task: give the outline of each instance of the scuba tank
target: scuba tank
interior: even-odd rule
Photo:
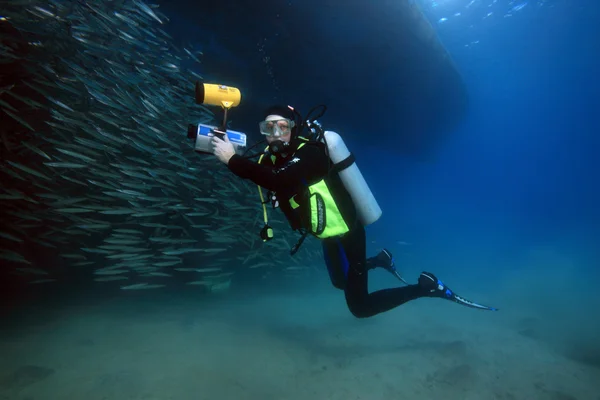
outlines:
[[[325,131],[323,135],[323,141],[327,146],[329,156],[344,186],[350,195],[352,199],[360,221],[365,227],[377,221],[382,216],[382,211],[364,178],[356,163],[354,156],[348,149],[340,135],[332,131]]]
[[[358,167],[354,156],[349,150],[340,135],[333,131],[324,131],[320,123],[315,119],[312,120],[307,118],[312,113],[312,109],[303,124],[308,129],[313,140],[321,141],[326,145],[328,154],[333,164],[333,168],[338,174],[345,188],[351,196],[358,215],[359,219],[363,226],[369,225],[377,221],[382,216],[382,211]],[[325,110],[319,116],[323,115]]]

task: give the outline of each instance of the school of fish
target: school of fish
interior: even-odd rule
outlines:
[[[301,274],[322,267],[322,255],[316,241],[306,244],[293,258],[286,255],[297,239],[279,212],[270,212],[270,222],[277,232],[274,240],[263,244],[258,235],[264,221],[256,186],[236,178],[213,156],[196,154],[186,136],[188,123],[218,124],[215,111],[194,103],[193,90],[201,69],[202,52],[191,48],[178,48],[164,29],[170,20],[157,7],[139,0],[84,1],[80,0],[0,1],[0,67],[4,72],[0,87],[0,175],[2,182],[0,194],[0,259],[4,271],[30,283],[45,283],[59,280],[76,270],[87,272],[97,282],[112,282],[125,290],[153,289],[170,285],[176,275],[188,285],[196,285],[211,293],[227,290],[240,269],[255,269],[258,277],[273,273]]]

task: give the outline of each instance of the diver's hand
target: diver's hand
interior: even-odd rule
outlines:
[[[227,134],[224,135],[225,141],[216,136],[212,137],[212,143],[214,147],[214,151],[213,152],[216,157],[223,163],[227,164],[232,156],[236,154],[233,145],[229,140]]]

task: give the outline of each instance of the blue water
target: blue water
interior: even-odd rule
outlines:
[[[371,54],[369,46],[394,53],[401,38],[369,36],[363,33],[373,17],[397,4],[389,1],[364,2],[364,12],[349,20],[322,17],[314,1],[286,0],[249,16],[253,31],[215,34],[217,27],[228,26],[227,14],[212,14],[218,3],[169,1],[159,7],[172,21],[164,28],[184,47],[205,52],[202,64],[183,63],[210,81],[240,87],[243,105],[231,111],[231,128],[255,138],[259,115],[245,105],[272,102],[298,104],[303,109],[324,102],[331,108],[321,122],[343,136],[384,213],[380,220],[367,228],[369,256],[385,247],[393,253],[399,272],[412,283],[422,270],[431,271],[462,296],[501,309],[497,312],[473,310],[441,299],[419,299],[367,320],[357,320],[348,312],[343,293],[332,288],[323,265],[311,265],[306,276],[285,276],[288,257],[287,249],[266,247],[282,280],[264,280],[247,264],[226,266],[236,273],[231,292],[213,296],[175,286],[157,291],[123,291],[114,286],[66,284],[42,300],[43,289],[34,288],[23,298],[10,296],[11,322],[0,327],[0,399],[39,399],[303,399],[598,400],[600,373],[599,296],[596,282],[600,275],[600,141],[598,123],[600,84],[600,4],[595,0],[461,0],[417,1],[463,79],[469,99],[467,112],[457,125],[445,129],[443,140],[427,140],[421,152],[397,147],[412,132],[404,119],[407,103],[390,103],[384,112],[377,112],[375,86],[386,101],[392,99],[402,73],[420,66],[388,65],[380,60],[364,58],[335,69],[318,68],[320,62],[335,66],[336,44],[347,49],[355,45],[359,54]],[[369,272],[371,290],[397,285],[397,281],[383,270]],[[303,24],[309,47],[295,53],[284,47]],[[307,240],[303,251],[318,252],[316,241]],[[327,48],[319,40],[314,30],[327,37]],[[356,76],[363,76],[369,85],[357,85]],[[313,53],[330,59],[304,59]],[[187,259],[194,268],[204,260]],[[295,55],[302,56],[307,76]]]
[[[292,29],[297,19],[309,16],[304,27],[307,42],[315,39],[309,32],[319,31],[324,40],[309,43],[324,65],[335,65],[336,48],[356,46],[358,55],[368,53],[364,46],[372,46],[383,52],[394,52],[402,38],[387,37],[385,26],[378,37],[363,32],[375,32],[371,18],[381,13],[394,13],[394,3],[372,2],[348,21],[321,10],[314,2],[286,1],[251,16],[255,29],[238,37],[249,51],[232,55],[224,38],[201,36],[194,45],[213,50],[213,57],[224,57],[226,68],[200,71],[208,78],[239,87],[251,100],[280,102],[307,107],[329,98],[330,113],[321,122],[343,135],[384,212],[380,220],[368,228],[369,253],[373,254],[384,246],[395,253],[400,270],[414,280],[422,269],[430,270],[464,290],[493,290],[511,299],[510,285],[520,280],[533,291],[544,292],[546,287],[559,287],[562,295],[572,296],[593,291],[592,283],[600,274],[598,267],[600,256],[600,165],[597,121],[600,61],[598,54],[600,5],[592,0],[543,0],[527,1],[501,0],[465,0],[417,1],[463,78],[469,98],[468,111],[458,126],[448,127],[445,138],[420,155],[404,152],[395,145],[394,135],[410,135],[410,130],[394,112],[378,112],[371,97],[352,94],[358,70],[374,86],[381,86],[381,96],[402,88],[395,87],[394,70],[398,81],[405,65],[382,65],[380,60],[359,58],[336,69],[322,69],[319,82],[324,89],[318,92],[307,90],[315,76],[310,52],[301,49],[295,54],[310,66],[311,76],[293,69],[295,85],[282,87],[279,83],[290,79],[291,64],[299,62],[278,46],[291,36],[303,33]],[[181,12],[182,4],[166,4],[178,26],[172,34],[191,40],[200,32],[196,20]],[[250,136],[259,117],[236,121],[234,109],[232,128],[246,131]],[[327,84],[334,81],[349,91],[327,91]],[[407,103],[391,104],[401,115]],[[389,279],[375,275],[374,282],[384,285]],[[348,18],[342,5],[337,11]],[[361,101],[344,102],[347,96]],[[221,16],[214,23],[227,23]]]
[[[432,264],[445,266],[462,260],[461,272],[485,271],[488,280],[508,268],[516,268],[515,263],[534,247],[549,247],[576,260],[591,274],[598,275],[600,227],[600,166],[597,119],[600,61],[598,54],[598,3],[589,1],[560,1],[528,2],[451,0],[426,3],[426,12],[464,77],[472,101],[468,116],[454,137],[439,150],[429,163],[416,163],[388,155],[386,161],[361,162],[385,212],[384,220],[371,230],[383,244],[388,236],[421,243],[420,253],[430,255]],[[397,170],[398,180],[388,173]],[[374,159],[377,155],[377,150],[368,155]],[[474,253],[478,262],[471,262]]]
[[[488,0],[417,1],[463,77],[469,97],[468,113],[458,128],[451,129],[450,138],[420,159],[400,154],[388,145],[389,135],[403,131],[403,120],[371,110],[362,113],[369,101],[341,104],[344,96],[331,93],[330,118],[321,122],[344,135],[384,212],[383,218],[368,230],[375,241],[371,250],[403,241],[415,246],[410,251],[431,258],[430,264],[439,266],[464,262],[476,253],[479,263],[462,264],[461,271],[484,270],[492,277],[496,270],[487,266],[501,263],[506,269],[533,248],[550,247],[581,260],[593,274],[599,254],[600,220],[599,168],[596,154],[600,145],[595,114],[598,104],[600,60],[597,54],[599,5],[592,1],[539,0],[533,1]],[[238,86],[254,100],[283,102],[306,107],[322,102],[322,98],[305,91],[303,85],[285,92],[276,90],[277,83],[264,78],[274,65],[280,66],[273,76],[286,77],[288,60],[271,51],[287,33],[285,25],[293,23],[294,12],[306,13],[310,3],[312,17],[305,30],[321,29],[341,44],[354,43],[359,46],[379,46],[382,41],[390,41],[393,52],[393,39],[361,35],[361,16],[356,14],[355,30],[344,29],[346,21],[319,18],[319,8],[311,3],[288,1],[263,13],[255,25],[257,30],[266,32],[261,46],[251,40],[255,31],[238,37],[249,48],[257,48],[247,54],[232,54],[217,37],[209,35],[175,3],[163,5],[178,28],[172,31],[217,58],[223,58],[231,71],[205,69],[201,72],[207,78]],[[356,59],[356,65],[334,70],[323,70],[323,87],[336,74],[344,74],[347,68],[382,68],[375,60]],[[365,7],[365,15],[377,15],[377,6],[389,13],[389,4],[375,3]],[[393,87],[393,77],[384,74],[372,84]],[[383,121],[381,133],[367,131],[368,123]],[[252,121],[232,128],[252,131],[256,123]],[[261,56],[253,57],[261,49],[271,60],[260,66]],[[319,49],[320,53],[335,59],[335,52]],[[293,77],[300,83],[305,78],[301,75]],[[248,73],[258,63],[260,68]]]

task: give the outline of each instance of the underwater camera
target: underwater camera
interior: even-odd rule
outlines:
[[[241,94],[237,88],[214,84],[208,84],[197,81],[195,89],[195,96],[196,104],[202,104],[220,106],[224,109],[224,115],[222,125],[218,127],[202,124],[192,124],[188,125],[188,138],[195,141],[194,150],[201,153],[213,154],[212,136],[216,136],[222,139],[227,135],[237,154],[242,154],[246,147],[246,134],[226,129],[227,123],[227,114],[229,109],[240,104]]]

